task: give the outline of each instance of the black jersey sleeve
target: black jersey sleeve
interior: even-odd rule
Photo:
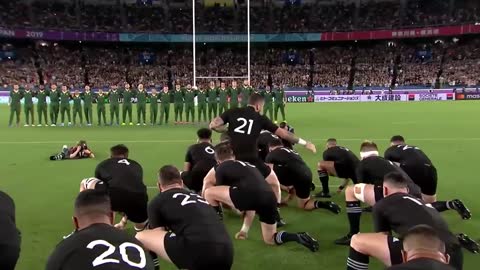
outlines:
[[[63,259],[63,249],[61,249],[61,244],[57,246],[53,252],[49,257],[47,261],[46,268],[44,269],[49,270],[60,270],[62,269]]]
[[[149,227],[152,229],[160,227],[166,227],[166,224],[164,219],[163,218],[161,196],[163,195],[159,194],[148,206]]]
[[[323,154],[323,160],[326,161],[333,161],[333,156],[331,155],[331,151],[329,151],[328,149],[324,151]]]
[[[377,232],[391,232],[391,228],[387,218],[385,217],[383,213],[382,206],[383,205],[380,201],[373,209],[373,211],[372,216],[373,214],[374,230]]]
[[[192,164],[193,162],[193,158],[192,151],[191,146],[186,153],[185,162],[188,162]]]
[[[275,164],[277,160],[276,156],[274,152],[270,152],[266,157],[265,161],[266,163]]]
[[[356,169],[356,174],[358,182],[359,183],[364,183],[368,178],[367,172],[361,162],[360,163]]]
[[[103,181],[105,181],[106,177],[107,177],[106,174],[104,167],[105,162],[101,162],[103,163],[98,164],[95,170],[95,178],[97,178]]]
[[[396,161],[398,158],[395,157],[395,152],[396,148],[394,147],[390,147],[385,151],[384,155],[384,158],[391,161]]]
[[[264,115],[262,115],[260,119],[261,120],[262,128],[262,129],[270,131],[273,135],[276,132],[279,127],[275,124],[268,118]]]

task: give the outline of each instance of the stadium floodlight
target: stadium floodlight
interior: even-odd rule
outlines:
[[[193,64],[193,86],[196,86],[196,80],[199,79],[247,79],[250,83],[251,73],[251,45],[250,22],[250,0],[246,0],[247,8],[247,76],[197,76],[196,71],[196,23],[195,19],[196,14],[195,10],[196,6],[196,0],[192,0],[192,30]]]

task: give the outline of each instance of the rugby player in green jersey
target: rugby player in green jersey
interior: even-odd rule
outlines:
[[[96,96],[97,111],[98,125],[99,126],[101,126],[101,120],[103,120],[103,125],[107,125],[106,120],[106,111],[105,107],[106,99],[108,95],[100,88]],[[117,114],[117,122],[118,120],[118,112]]]
[[[85,117],[87,124],[87,126],[91,126],[93,122],[93,94],[89,85],[87,85],[84,87],[84,91],[82,94],[83,104]]]
[[[68,124],[70,127],[71,123],[71,110],[70,103],[71,95],[66,85],[61,86],[60,100],[60,104],[61,122],[61,126],[65,126],[65,114],[67,114]]]
[[[52,84],[50,87],[48,94],[50,99],[50,114],[51,126],[56,126],[58,120],[59,110],[59,105],[60,93],[58,89],[56,84]]]
[[[123,97],[122,114],[122,126],[126,125],[126,118],[128,114],[129,121],[129,125],[133,125],[132,118],[132,98],[134,94],[130,87],[130,84],[126,83],[124,88],[121,93]]]
[[[175,85],[174,100],[174,108],[175,120],[175,124],[182,123],[183,121],[183,116],[184,98],[183,91],[179,83]]]
[[[47,113],[47,99],[48,93],[45,89],[44,85],[40,85],[38,90],[35,94],[36,97],[38,102],[37,103],[38,123],[37,127],[38,126],[42,126],[42,116],[43,118],[46,126],[48,126]]]
[[[137,125],[142,125],[140,124],[146,125],[146,109],[147,97],[148,93],[145,90],[143,84],[139,84],[138,87],[136,94],[137,102]]]
[[[34,126],[34,110],[33,97],[34,93],[32,91],[32,86],[28,84],[23,92],[24,106],[24,110],[26,122],[27,123],[23,126],[27,126],[31,125]],[[31,118],[31,123],[30,121]]]
[[[18,126],[20,123],[20,118],[21,102],[22,94],[20,90],[19,84],[15,84],[14,83],[13,88],[10,92],[9,102],[10,110],[9,126],[11,127],[13,122],[14,114],[16,117],[16,125]]]
[[[167,124],[168,124],[170,108],[170,92],[167,84],[164,84],[163,89],[159,96],[160,96],[161,105],[160,110],[160,125],[164,124],[163,123],[164,120],[166,125]]]

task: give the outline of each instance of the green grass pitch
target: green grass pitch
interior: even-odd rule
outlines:
[[[157,170],[163,165],[172,164],[182,167],[187,146],[195,142],[195,132],[198,126],[122,127],[33,127],[7,128],[9,110],[6,105],[1,105],[0,113],[0,150],[0,189],[6,191],[15,199],[18,226],[22,232],[22,250],[17,270],[42,269],[49,254],[62,237],[72,231],[71,217],[73,201],[77,193],[80,180],[93,175],[96,164],[107,157],[109,147],[117,143],[124,143],[130,148],[131,158],[140,162],[144,169],[146,185],[155,186]],[[297,147],[313,170],[320,159],[325,139],[335,136],[341,145],[346,146],[357,152],[362,139],[371,139],[377,142],[383,152],[387,146],[389,138],[395,134],[402,134],[410,144],[419,146],[431,157],[439,172],[439,199],[462,198],[473,213],[472,220],[462,221],[456,213],[451,211],[443,214],[454,232],[464,232],[476,239],[480,239],[480,217],[480,202],[477,194],[480,190],[480,182],[478,173],[480,146],[479,124],[480,102],[441,102],[433,103],[411,102],[405,103],[306,104],[287,104],[288,121],[303,138],[315,141],[319,152],[315,155]],[[247,241],[235,241],[235,260],[234,269],[344,269],[348,251],[346,247],[335,246],[332,241],[347,232],[348,226],[345,212],[335,216],[325,211],[304,212],[291,206],[281,211],[288,224],[285,229],[291,231],[309,231],[320,243],[320,252],[313,253],[298,245],[290,244],[280,247],[268,247],[262,244],[258,220],[254,224]],[[86,139],[97,155],[97,159],[89,160],[53,162],[46,157],[60,149],[62,145],[73,143],[80,139]],[[226,223],[232,236],[242,226],[239,217],[227,214]],[[465,269],[477,269],[480,262],[480,256],[465,252]],[[361,231],[368,232],[372,230],[370,214],[363,214]],[[344,208],[343,195],[335,195],[334,200]],[[371,269],[383,269],[379,263],[372,259]],[[162,261],[162,269],[175,269],[172,265]],[[331,185],[337,186],[340,181],[332,178]],[[149,193],[152,198],[157,191],[150,187]],[[315,177],[314,181],[318,185],[320,181]]]

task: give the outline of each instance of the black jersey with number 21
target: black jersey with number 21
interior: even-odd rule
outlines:
[[[46,270],[153,270],[154,266],[149,254],[143,249],[141,243],[132,236],[107,224],[94,224],[89,227],[74,233],[59,244],[49,258],[47,263]]]
[[[262,130],[267,130],[274,134],[279,127],[273,123],[265,116],[255,111],[253,107],[247,106],[249,107],[231,109],[225,112],[220,116],[226,125],[228,123],[228,133],[234,153],[237,159],[254,158],[258,158],[258,147],[257,145],[259,136]]]

